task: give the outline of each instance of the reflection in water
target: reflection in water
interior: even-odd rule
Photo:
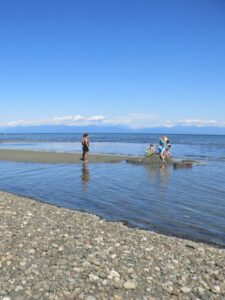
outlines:
[[[145,214],[148,210],[148,215],[147,214],[146,220],[150,219],[149,215],[151,218],[160,219],[165,219],[165,216],[169,215],[168,214],[168,200],[167,202],[168,194],[168,183],[169,175],[168,170],[169,166],[165,165],[160,165],[162,166],[146,166],[146,170],[148,171],[149,193],[148,195],[149,201],[148,208],[147,210],[147,205],[145,209]],[[152,196],[154,197],[152,202]]]
[[[160,182],[162,187],[167,187],[168,181],[168,166],[166,165],[161,165],[160,168]]]
[[[87,185],[88,181],[89,183],[90,178],[89,169],[88,170],[88,165],[87,163],[83,163],[82,166],[81,179],[83,184],[86,185]]]
[[[166,165],[163,165],[159,166],[145,166],[148,172],[148,177],[150,181],[152,181],[158,185],[158,183],[160,183],[160,187],[166,187],[168,183],[168,166]]]
[[[168,166],[166,165],[161,165],[159,171],[160,176],[159,177],[159,186],[158,184],[159,190],[159,200],[164,201],[167,195],[168,181]]]
[[[168,186],[168,166],[166,165],[162,165],[160,166],[154,166],[152,167],[146,166],[146,168],[148,172],[148,177],[151,184],[155,186],[155,188],[157,191],[158,200],[164,200],[165,196],[166,198],[166,193]]]

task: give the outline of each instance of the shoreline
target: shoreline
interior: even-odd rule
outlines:
[[[0,298],[15,299],[74,299],[111,299],[115,300],[130,299],[169,299],[209,298],[218,299],[225,297],[225,251],[208,245],[143,230],[126,227],[122,223],[105,221],[94,215],[62,208],[51,205],[28,198],[18,196],[4,192],[0,192],[0,225],[1,229],[0,266]]]
[[[124,227],[135,230],[139,230],[151,233],[152,234],[156,234],[166,236],[166,237],[184,240],[191,243],[201,244],[218,249],[219,249],[225,252],[225,245],[223,244],[218,243],[201,239],[194,238],[189,236],[172,234],[172,232],[168,232],[160,231],[156,229],[155,230],[142,227],[143,228],[129,224],[129,221],[121,219],[112,219],[114,220],[107,219],[102,216],[97,214],[97,213],[86,211],[85,209],[73,208],[67,208],[63,206],[51,203],[31,196],[27,196],[21,193],[12,192],[2,189],[0,192],[1,193],[9,194],[16,197],[28,199],[33,201],[38,202],[41,204],[47,205],[61,209],[70,210],[68,211],[83,213],[92,216],[94,216],[106,222],[119,223],[123,225]]]

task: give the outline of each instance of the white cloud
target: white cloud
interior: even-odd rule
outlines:
[[[1,127],[5,127],[26,126],[31,126],[50,125],[64,125],[71,126],[86,125],[100,123],[104,121],[105,117],[101,116],[97,115],[99,116],[84,117],[80,115],[76,115],[74,116],[69,116],[55,117],[42,119],[32,120],[20,120],[7,122],[1,123],[0,124]]]
[[[195,119],[186,119],[177,121],[167,120],[161,120],[159,115],[154,114],[142,113],[135,113],[122,116],[118,116],[110,118],[100,115],[86,116],[76,115],[55,117],[42,119],[32,120],[20,120],[0,123],[0,127],[30,126],[51,125],[81,126],[90,125],[123,125],[127,126],[131,128],[139,128],[148,127],[152,128],[157,127],[165,127],[170,128],[176,126],[190,126],[201,127],[205,126],[216,127],[225,127],[225,121],[219,121],[211,119],[207,120]]]
[[[87,118],[87,121],[97,121],[98,122],[99,121],[100,122],[105,120],[105,117],[100,115],[96,115],[98,116],[94,116]]]
[[[225,121],[219,121],[210,119],[210,120],[193,119],[187,119],[183,120],[182,119],[179,123],[178,121],[178,125],[187,126],[192,126],[201,127],[205,126],[214,127],[225,127]]]
[[[153,114],[143,113],[132,113],[134,114],[129,114],[125,116],[118,116],[110,119],[106,119],[103,121],[107,124],[114,125],[123,125],[128,126],[131,128],[137,128],[150,127],[157,122],[157,120],[158,116]]]

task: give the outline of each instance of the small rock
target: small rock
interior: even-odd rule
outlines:
[[[124,286],[125,289],[136,289],[136,285],[135,282],[131,281],[126,281],[123,286]]]
[[[180,288],[180,290],[184,293],[188,293],[192,290],[188,287],[184,287],[186,286]]]
[[[192,241],[187,241],[186,244],[186,246],[194,249],[196,249],[200,246],[198,244]]]
[[[67,300],[74,300],[74,295],[68,292],[64,292],[63,295],[64,295],[64,299]]]
[[[123,282],[120,280],[116,280],[118,281],[113,281],[112,286],[117,289],[121,289],[123,286]]]
[[[90,281],[91,280],[95,281],[99,280],[99,277],[98,276],[91,273],[92,274],[89,274]]]
[[[134,269],[133,268],[129,268],[127,272],[130,274],[133,273]]]
[[[58,248],[59,252],[63,252],[64,250],[63,246],[61,246]]]
[[[122,298],[120,296],[116,295],[115,294],[113,300],[122,300]]]
[[[179,293],[178,289],[174,288],[173,288],[171,292],[171,295],[178,296],[179,294]]]
[[[109,275],[108,278],[111,279],[120,278],[120,275],[117,271],[113,270],[112,270]]]
[[[205,294],[205,289],[201,287],[197,287],[197,293],[201,296]]]
[[[211,289],[211,291],[218,294],[219,292],[220,294],[220,289],[221,291],[220,286],[213,286]]]
[[[35,250],[34,249],[30,249],[29,248],[28,253],[33,254],[35,253]]]
[[[17,292],[23,290],[23,287],[21,286],[16,286],[15,291]]]
[[[93,295],[89,295],[84,299],[87,300],[96,300],[96,297],[92,296]]]
[[[107,285],[107,283],[108,283],[106,279],[105,278],[102,282],[103,285]]]

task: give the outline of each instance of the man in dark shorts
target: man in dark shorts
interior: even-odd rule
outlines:
[[[89,146],[89,137],[87,133],[86,132],[83,136],[82,141],[82,151],[83,149],[82,159],[84,162],[88,162],[88,158]]]

